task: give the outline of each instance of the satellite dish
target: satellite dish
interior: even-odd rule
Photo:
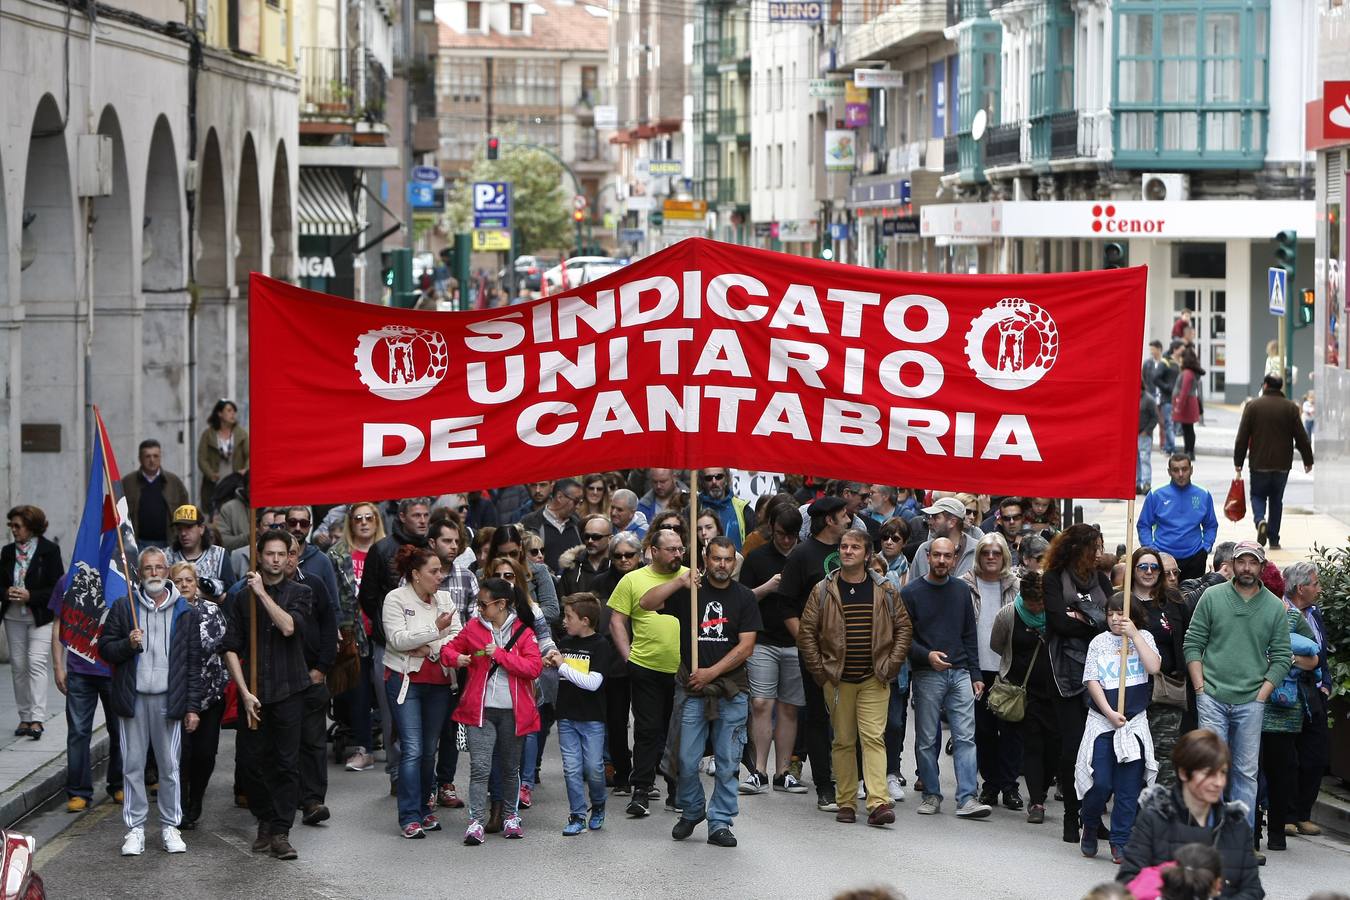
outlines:
[[[974,115],[972,122],[971,131],[972,139],[976,141],[980,141],[984,135],[986,130],[988,117],[985,109],[980,109]]]

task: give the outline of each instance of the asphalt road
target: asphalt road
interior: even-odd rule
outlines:
[[[684,898],[728,897],[827,898],[846,888],[885,884],[911,898],[1075,898],[1116,872],[1107,855],[1089,861],[1060,839],[1060,806],[1051,802],[1044,826],[1027,825],[1022,814],[1000,809],[986,821],[960,821],[953,816],[950,758],[943,757],[945,810],[939,817],[918,817],[914,796],[897,805],[897,823],[885,828],[841,825],[814,807],[814,795],[771,793],[743,798],[735,829],[741,846],[728,850],[707,845],[703,826],[686,843],[675,844],[668,835],[676,817],[655,803],[650,818],[631,821],[622,814],[623,798],[615,798],[604,831],[568,838],[560,834],[567,812],[558,756],[551,740],[534,808],[524,813],[526,838],[517,842],[491,835],[481,848],[463,847],[464,811],[449,811],[444,831],[408,842],[397,833],[395,807],[380,767],[364,774],[330,767],[330,821],[317,829],[298,825],[291,838],[301,855],[297,862],[278,862],[248,852],[254,826],[246,811],[234,808],[229,794],[234,735],[226,731],[202,826],[184,835],[190,851],[171,858],[160,849],[157,831],[147,830],[147,853],[138,859],[118,856],[123,833],[119,807],[103,802],[77,819],[57,809],[22,824],[39,838],[38,868],[54,898],[258,897],[315,898],[449,897]],[[1261,872],[1269,898],[1304,898],[1315,890],[1350,886],[1350,845],[1323,838],[1298,837]]]

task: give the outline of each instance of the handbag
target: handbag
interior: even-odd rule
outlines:
[[[1152,681],[1152,703],[1183,709],[1187,709],[1187,702],[1186,681],[1184,677],[1168,675],[1160,672]]]
[[[346,692],[355,686],[360,676],[360,656],[354,632],[350,627],[339,628],[339,644],[335,660],[326,678],[328,689],[331,695],[336,696]]]
[[[994,684],[989,690],[987,700],[990,711],[1001,720],[1009,722],[1019,722],[1024,720],[1027,694],[1026,688],[1041,646],[1038,642],[1028,666],[1023,680],[1020,685],[1007,681],[1002,675],[996,676]]]
[[[1294,708],[1300,704],[1299,677],[1292,674],[1287,676],[1271,694],[1268,701],[1273,706],[1284,708]]]
[[[1233,478],[1223,509],[1225,517],[1233,522],[1238,522],[1244,519],[1246,515],[1245,482],[1241,477]]]

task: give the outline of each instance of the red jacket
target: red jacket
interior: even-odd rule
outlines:
[[[508,674],[517,736],[523,736],[540,730],[541,724],[534,694],[534,681],[542,672],[542,658],[533,630],[517,620],[513,623],[513,632],[524,629],[509,652],[499,647],[493,658],[475,653],[493,642],[493,635],[480,618],[474,617],[441,651],[441,664],[455,667],[460,653],[471,657],[467,675],[467,684],[461,692],[453,720],[459,723],[472,726],[482,726],[488,673],[494,661]]]

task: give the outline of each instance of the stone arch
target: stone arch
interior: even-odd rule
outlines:
[[[293,220],[293,208],[290,185],[290,167],[285,141],[278,141],[274,164],[271,197],[271,248],[270,273],[273,277],[288,281],[295,281],[294,267],[295,259]]]
[[[76,257],[74,205],[66,134],[68,130],[56,99],[49,93],[40,99],[33,121],[27,157],[20,227],[20,253],[26,237],[33,256],[32,263],[21,272],[20,296],[25,303],[44,300],[69,301],[77,294],[75,261]]]
[[[112,194],[93,198],[94,223],[92,229],[95,301],[97,306],[110,305],[123,308],[128,304],[133,287],[132,241],[133,229],[125,150],[120,122],[114,107],[108,104],[99,118],[98,134],[112,138],[113,159]]]
[[[235,227],[236,242],[235,280],[240,298],[247,296],[249,274],[254,271],[263,271],[263,239],[259,165],[252,133],[245,136],[240,158]]]
[[[144,211],[142,225],[142,290],[169,291],[183,288],[185,284],[182,241],[182,199],[176,155],[171,128],[166,116],[161,114],[156,121],[151,137],[146,174]]]
[[[228,260],[234,242],[227,239],[227,211],[224,168],[219,142],[215,129],[211,129],[205,138],[199,171],[195,223],[197,237],[194,253],[196,259],[195,280],[201,286],[217,292],[225,290],[229,284]]]

